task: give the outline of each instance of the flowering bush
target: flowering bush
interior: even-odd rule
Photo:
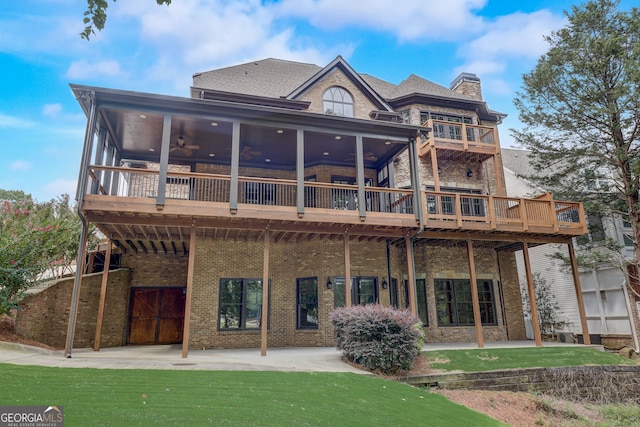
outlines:
[[[81,224],[76,212],[69,206],[69,196],[65,195],[46,203],[39,203],[32,200],[30,196],[22,194],[21,198],[0,201],[0,315],[9,313],[11,309],[16,307],[26,289],[34,285],[43,274],[54,265],[59,268],[61,264],[68,266],[74,261],[77,255]],[[90,245],[96,245],[92,239]],[[0,193],[1,196],[10,192]]]
[[[384,373],[392,373],[398,370],[408,370],[412,368],[415,359],[422,349],[424,336],[421,321],[407,310],[403,311],[378,305],[368,305],[338,308],[329,315],[333,324],[337,348],[342,350],[345,356],[351,361],[362,365],[369,370],[378,370]]]

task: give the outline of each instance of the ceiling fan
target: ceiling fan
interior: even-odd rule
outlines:
[[[185,140],[184,140],[183,136],[179,136],[176,141],[172,146],[170,149],[170,152],[179,151],[187,155],[191,155],[192,154],[192,150],[199,150],[199,145],[186,144]]]
[[[378,160],[377,156],[373,152],[369,151],[369,152],[364,153],[363,159],[366,161],[374,161]],[[347,161],[354,160],[356,157],[355,153],[350,153],[349,158],[346,159]]]
[[[240,152],[240,158],[244,160],[249,160],[253,158],[255,156],[261,156],[261,151],[255,150],[253,150],[250,146],[246,145],[244,146],[243,146]]]

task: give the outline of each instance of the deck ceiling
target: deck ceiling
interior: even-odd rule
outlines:
[[[170,163],[179,164],[211,163],[229,165],[231,161],[233,120],[215,119],[188,116],[172,115],[170,137],[171,150],[169,156]],[[160,162],[164,115],[156,113],[123,109],[105,108],[101,110],[101,121],[105,124],[122,159],[129,159]],[[240,127],[240,166],[294,169],[296,162],[297,128],[291,125],[243,123]],[[313,130],[304,130],[305,164],[324,163],[354,167],[356,155],[355,136],[338,130],[322,132]],[[367,136],[363,138],[363,152],[365,168],[378,168],[406,148],[408,139]],[[187,149],[176,148],[180,137]]]

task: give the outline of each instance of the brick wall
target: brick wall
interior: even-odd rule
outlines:
[[[329,316],[334,304],[334,291],[326,289],[327,276],[335,283],[335,276],[344,276],[344,244],[342,239],[327,239],[272,241],[270,245],[270,276],[271,280],[269,346],[334,346]],[[194,348],[239,348],[260,346],[260,331],[222,331],[218,329],[219,282],[221,278],[262,278],[263,241],[227,240],[197,237],[189,347]],[[144,286],[186,286],[188,256],[161,253],[126,253],[121,262],[126,269],[110,272],[101,347],[125,345],[130,288]],[[64,346],[74,279],[64,279],[40,293],[25,298],[16,320],[16,331],[20,335],[58,347]],[[471,327],[438,327],[435,315],[435,299],[433,284],[434,278],[468,278],[468,266],[465,248],[439,248],[420,246],[415,252],[417,278],[426,278],[430,327],[425,328],[428,342],[475,341],[475,329]],[[500,254],[502,270],[498,271],[495,252],[488,249],[476,249],[475,256],[478,278],[494,279],[498,326],[483,327],[486,340],[524,339],[524,327],[516,273],[503,266],[509,264],[509,254]],[[351,240],[351,275],[377,278],[380,302],[387,307],[390,303],[390,289],[382,289],[381,284],[384,277],[389,284],[385,242],[358,242]],[[102,273],[83,276],[74,347],[93,347]],[[296,330],[296,278],[318,277],[319,325],[318,330]],[[404,280],[407,276],[406,248],[401,244],[390,246],[392,277],[398,279],[399,308],[406,307]],[[508,332],[502,318],[496,282],[501,278],[508,323]]]
[[[329,314],[333,309],[334,298],[333,291],[326,288],[327,277],[344,276],[343,240],[315,239],[311,241],[270,242],[270,273],[271,283],[270,324],[268,339],[268,346],[330,346],[334,344]],[[235,348],[260,346],[260,331],[220,331],[217,317],[219,298],[219,278],[261,278],[263,269],[263,243],[254,241],[204,239],[199,237],[196,246],[196,265],[200,267],[195,273],[192,306],[190,342],[190,348]],[[372,276],[378,278],[379,284],[386,275],[386,243],[351,241],[351,276]],[[296,330],[296,278],[313,277],[318,277],[319,330]],[[389,305],[389,291],[380,289],[381,304]]]
[[[67,278],[55,282],[41,292],[29,295],[22,301],[16,319],[15,327],[18,335],[59,348],[64,348],[69,318],[74,278]],[[105,304],[105,312],[101,337],[101,344],[104,348],[124,345],[129,291],[130,272],[125,269],[110,271]],[[102,272],[83,276],[78,309],[74,347],[92,347],[94,342],[102,276]]]

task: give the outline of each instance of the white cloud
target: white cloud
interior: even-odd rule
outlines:
[[[47,117],[55,118],[59,116],[61,113],[63,108],[61,104],[59,103],[55,103],[53,104],[46,104],[43,108],[43,115]]]
[[[509,96],[513,94],[513,85],[504,79],[495,77],[491,77],[481,81],[483,91],[496,95]]]
[[[76,61],[71,64],[66,73],[66,77],[70,79],[80,80],[91,79],[101,76],[114,77],[123,75],[123,73],[118,62],[114,60],[99,61],[91,63],[84,59]]]
[[[0,128],[26,128],[32,127],[36,124],[29,120],[24,119],[17,117],[11,116],[1,113],[0,114]]]
[[[560,15],[555,15],[546,9],[529,14],[516,13],[500,17],[486,27],[486,31],[482,35],[459,47],[457,54],[468,61],[458,69],[477,67],[477,73],[493,74],[503,72],[506,67],[506,63],[515,59],[523,59],[534,60],[546,52],[549,46],[542,36],[548,35],[566,24],[566,18]]]
[[[471,55],[476,58],[495,57],[502,55],[521,57],[536,58],[545,53],[549,45],[544,41],[543,36],[548,35],[566,24],[566,18],[560,15],[555,15],[546,9],[528,14],[516,13],[500,17],[493,23],[487,27],[488,31],[481,36],[461,47],[459,51]]]
[[[297,17],[308,20],[316,27],[334,30],[344,28],[353,27],[382,32],[391,32],[402,41],[413,41],[421,39],[436,40],[459,39],[462,35],[480,30],[483,26],[482,18],[474,14],[473,10],[483,9],[488,0],[406,0],[400,3],[386,0],[284,0],[274,6],[280,15]]]
[[[57,179],[46,184],[43,188],[42,192],[46,199],[54,198],[63,194],[69,194],[72,198],[75,197],[76,190],[77,186],[77,181],[68,179]]]
[[[337,55],[354,49],[349,43],[323,46],[315,40],[306,44],[295,38],[294,28],[277,26],[275,22],[278,17],[274,15],[274,7],[262,5],[260,0],[240,0],[232,2],[220,0],[183,0],[173,3],[168,7],[151,7],[147,0],[132,0],[114,3],[114,9],[110,12],[124,20],[130,17],[141,22],[141,39],[157,48],[154,63],[147,77],[152,80],[171,81],[182,90],[190,84],[192,73],[263,58],[272,57],[314,63],[327,63]]]
[[[18,160],[13,162],[10,165],[10,170],[15,171],[27,171],[31,169],[33,165],[29,162],[21,160]]]

